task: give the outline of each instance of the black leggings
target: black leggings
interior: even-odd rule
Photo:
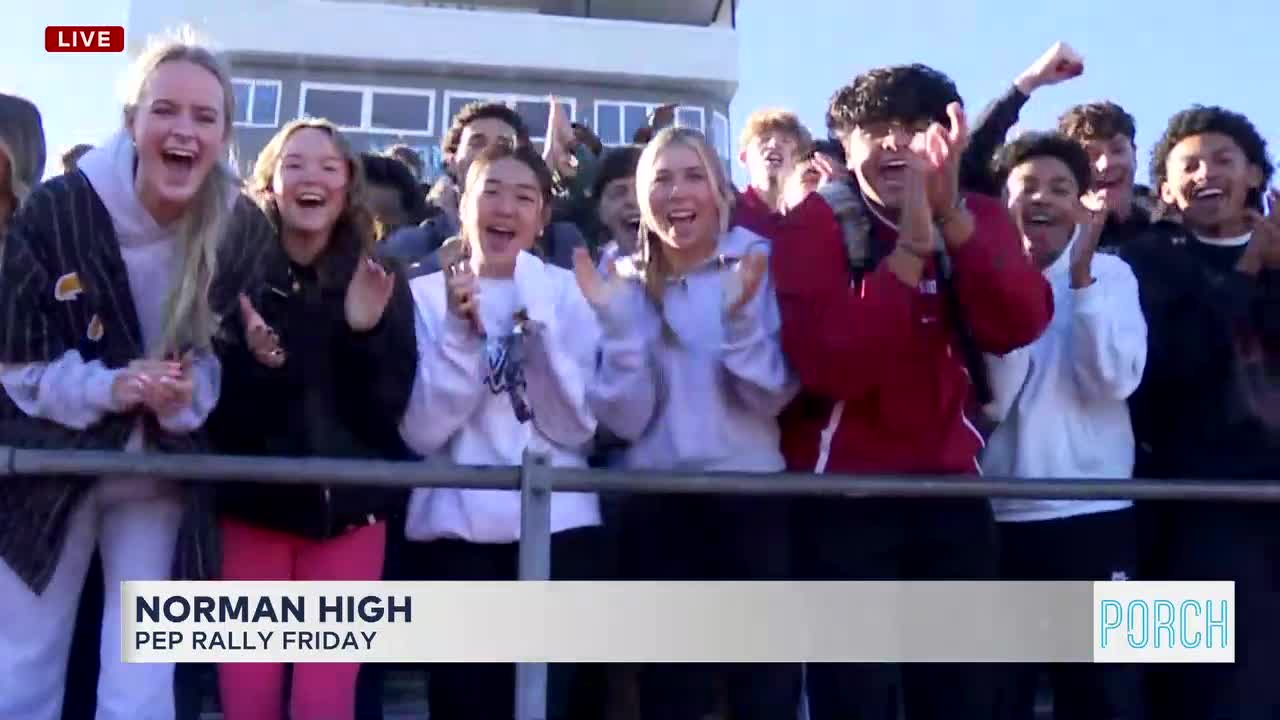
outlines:
[[[620,572],[629,580],[786,580],[790,578],[790,499],[778,497],[742,497],[687,495],[648,495],[627,498],[620,511]],[[705,664],[655,664],[642,667],[638,680],[642,720],[701,720],[717,708],[717,677],[725,681],[730,715],[735,720],[793,720],[797,715],[801,682],[801,666],[793,664],[748,664],[721,666]]]
[[[988,500],[961,500],[806,498],[796,501],[796,564],[800,577],[809,580],[991,580],[997,577],[998,558],[995,526]],[[831,664],[810,664],[806,668],[806,686],[811,720],[932,720],[992,717],[994,696],[994,669],[984,664]]]
[[[473,663],[469,664],[436,664],[427,666],[428,677],[427,694],[431,720],[510,720],[514,717],[515,665]],[[484,544],[453,540],[439,540],[426,543],[409,543],[405,559],[419,576],[432,581],[444,580],[471,581],[516,579],[518,570],[518,544]],[[600,680],[605,666],[553,664],[548,667],[548,717],[552,720],[598,720],[604,716],[605,684]],[[552,535],[552,580],[595,580],[607,575],[607,561],[604,557],[601,528],[593,527],[562,531]]]

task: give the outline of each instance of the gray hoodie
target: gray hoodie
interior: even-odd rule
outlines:
[[[636,279],[628,280],[597,313],[602,330],[600,363],[588,392],[588,403],[601,425],[631,445],[622,464],[630,468],[711,471],[776,472],[785,468],[777,416],[799,391],[799,382],[785,360],[779,339],[780,321],[774,289],[767,275],[757,294],[732,316],[724,308],[726,289],[738,261],[755,251],[768,252],[768,241],[740,226],[721,236],[717,256],[667,285],[661,313]],[[664,337],[664,322],[673,338]]]

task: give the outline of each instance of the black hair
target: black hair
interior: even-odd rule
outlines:
[[[396,144],[386,149],[384,154],[388,157],[393,158],[407,165],[416,178],[421,176],[425,171],[425,166],[423,158],[417,151],[407,144]]]
[[[1077,182],[1078,190],[1082,194],[1090,187],[1092,172],[1089,156],[1079,142],[1059,132],[1029,132],[1006,144],[998,151],[993,161],[992,172],[999,186],[1003,187],[1012,171],[1019,166],[1037,157],[1051,157],[1059,160],[1066,165]]]
[[[837,140],[831,139],[816,140],[801,156],[800,161],[805,162],[810,160],[820,153],[836,160],[842,164],[847,163],[846,154],[844,148]]]
[[[507,142],[495,142],[488,145],[472,163],[470,172],[474,172],[476,167],[486,167],[506,158],[511,158],[527,166],[534,173],[542,197],[544,209],[550,210],[554,195],[554,180],[552,172],[539,152],[527,143],[519,143],[514,146]]]
[[[598,136],[593,132],[591,128],[583,124],[574,121],[571,125],[577,141],[586,145],[594,156],[599,157],[605,151],[602,143]]]
[[[1153,150],[1150,169],[1153,191],[1161,188],[1167,179],[1167,159],[1174,148],[1186,138],[1209,133],[1218,133],[1228,136],[1239,146],[1249,163],[1257,166],[1262,172],[1262,186],[1250,190],[1247,196],[1247,206],[1260,210],[1262,206],[1262,197],[1272,178],[1274,167],[1267,155],[1266,141],[1247,117],[1218,106],[1195,105],[1174,115]]]
[[[445,156],[451,156],[457,153],[461,139],[462,133],[469,124],[477,120],[489,118],[497,119],[509,125],[515,130],[518,144],[526,145],[530,142],[528,125],[516,111],[504,104],[495,102],[477,101],[464,106],[454,118],[444,137],[442,145]]]
[[[597,203],[605,188],[613,181],[629,177],[634,178],[636,174],[640,157],[644,148],[639,145],[625,145],[608,150],[601,160],[592,188],[592,197]]]
[[[428,210],[424,196],[409,167],[402,161],[397,158],[365,152],[360,155],[361,161],[368,184],[390,187],[398,192],[401,206],[409,223],[417,225],[427,218]]]
[[[1136,123],[1134,117],[1118,104],[1110,101],[1101,101],[1073,106],[1058,119],[1058,131],[1068,137],[1080,142],[1096,140],[1109,140],[1119,134],[1128,138],[1131,144],[1136,144]]]
[[[941,123],[945,127],[949,127],[948,104],[963,101],[954,82],[944,74],[921,63],[877,68],[859,75],[850,83],[836,91],[830,100],[826,120],[829,132],[837,137],[843,136],[854,128],[877,122],[899,122],[914,124],[924,121]]]

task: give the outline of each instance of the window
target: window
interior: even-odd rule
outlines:
[[[550,109],[549,97],[530,96],[500,93],[480,93],[464,91],[445,91],[445,127],[451,126],[454,118],[465,106],[477,101],[503,103],[518,113],[528,128],[531,141],[535,143],[543,142],[547,132]],[[571,122],[575,117],[576,99],[559,98],[560,103]]]
[[[420,137],[433,135],[434,130],[435,90],[370,86],[353,86],[317,83],[302,83],[299,117],[326,118],[345,131]]]
[[[724,115],[718,112],[713,112],[712,131],[712,140],[713,144],[721,158],[727,161],[731,158],[730,128],[728,118]]]
[[[606,146],[616,146],[630,143],[636,132],[648,124],[650,115],[662,104],[621,101],[596,101],[595,106],[595,132]],[[679,106],[676,110],[675,125],[705,132],[704,108],[693,106]]]
[[[676,125],[679,127],[695,129],[705,133],[704,110],[700,107],[679,107],[676,112]]]
[[[238,78],[233,80],[233,85],[236,107],[235,125],[245,127],[262,127],[273,128],[278,125],[281,93],[281,82],[276,80],[242,79]]]

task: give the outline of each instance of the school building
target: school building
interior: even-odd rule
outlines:
[[[523,116],[537,142],[546,131],[550,94],[558,96],[574,120],[592,127],[607,146],[627,143],[652,110],[664,102],[680,103],[676,123],[701,129],[715,145],[728,169],[732,148],[728,109],[738,86],[738,38],[734,24],[739,0],[475,0],[469,3],[408,0],[130,0],[126,29],[130,54],[139,52],[147,36],[188,23],[230,54],[239,109],[235,121],[240,165],[244,170],[280,126],[299,116],[323,116],[342,126],[362,149],[378,150],[400,142],[416,147],[428,161],[429,173],[441,171],[441,142],[453,116],[466,104],[481,98],[506,102]]]

